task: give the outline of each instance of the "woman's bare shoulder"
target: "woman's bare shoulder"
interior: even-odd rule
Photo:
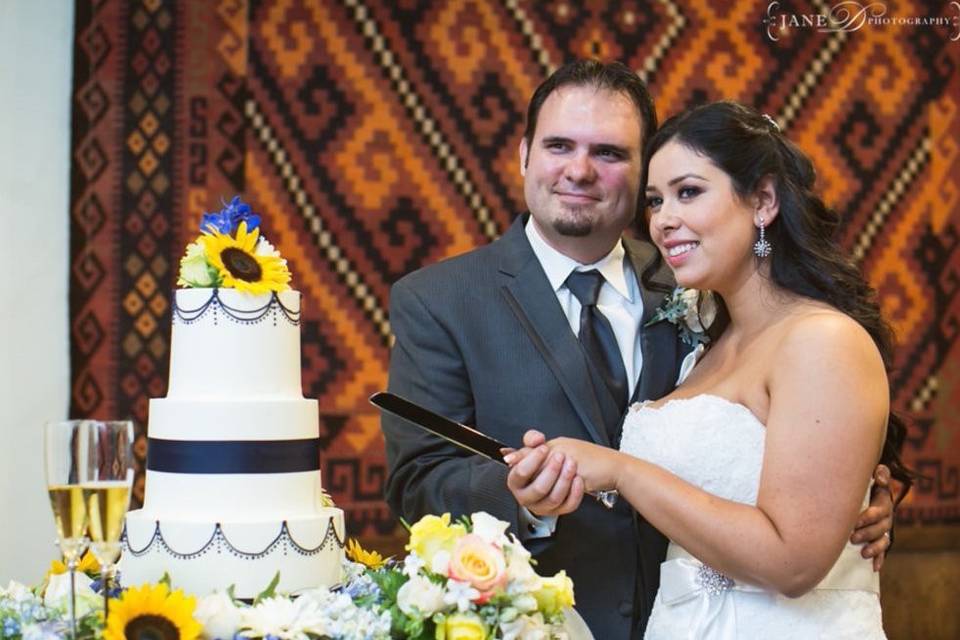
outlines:
[[[836,309],[820,303],[801,304],[780,323],[774,361],[782,368],[791,368],[795,373],[804,372],[809,375],[823,376],[829,379],[840,378],[852,383],[855,379],[877,381],[879,376],[885,379],[885,367],[880,352],[871,336],[864,327],[851,317]]]

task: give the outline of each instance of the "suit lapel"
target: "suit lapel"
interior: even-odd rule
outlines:
[[[596,395],[586,356],[572,331],[546,275],[531,248],[524,232],[525,216],[517,220],[501,241],[506,252],[499,271],[510,277],[502,289],[506,301],[553,373],[587,431],[595,442],[609,446],[610,442]]]
[[[643,359],[641,374],[632,399],[633,402],[658,398],[673,389],[677,373],[677,328],[671,323],[662,321],[649,326],[645,326],[665,298],[667,292],[647,289],[640,280],[644,270],[652,265],[657,255],[657,249],[650,243],[629,239],[625,239],[625,246],[639,283],[644,306],[640,330],[641,348]],[[652,277],[652,281],[672,289],[675,285],[672,274],[666,264],[661,264]]]

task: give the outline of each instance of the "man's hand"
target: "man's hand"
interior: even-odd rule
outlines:
[[[873,558],[873,567],[875,571],[879,571],[883,564],[886,552],[891,543],[890,534],[893,523],[893,509],[894,505],[890,485],[890,473],[889,468],[881,464],[876,469],[874,475],[874,486],[869,507],[861,513],[857,521],[855,529],[851,537],[851,542],[858,544],[864,544],[861,554],[864,558]]]
[[[559,452],[551,453],[545,444],[545,438],[542,433],[532,430],[523,435],[524,448],[510,453],[504,458],[511,466],[507,479],[507,485],[519,504],[536,516],[557,516],[570,513],[579,507],[584,491],[583,480],[577,476],[576,463]]]

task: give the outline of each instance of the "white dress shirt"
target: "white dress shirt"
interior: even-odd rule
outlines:
[[[642,367],[642,355],[640,335],[640,324],[643,313],[643,304],[638,281],[621,241],[604,257],[592,264],[582,264],[556,250],[546,243],[530,218],[526,225],[525,230],[532,247],[552,286],[574,335],[579,335],[581,304],[564,283],[571,272],[597,270],[605,277],[598,296],[597,308],[607,318],[615,335],[624,365],[628,384],[628,398],[633,395]]]
[[[574,271],[598,270],[605,277],[598,296],[597,309],[608,319],[615,336],[625,368],[628,385],[628,397],[632,398],[643,364],[640,336],[640,323],[643,313],[643,304],[637,277],[626,255],[622,240],[604,257],[592,264],[582,264],[551,247],[542,237],[530,218],[527,222],[525,229],[529,242],[551,285],[573,333],[579,336],[581,304],[565,284],[567,277]],[[550,537],[555,530],[557,518],[553,516],[538,517],[521,507],[521,525],[525,526],[525,539]]]

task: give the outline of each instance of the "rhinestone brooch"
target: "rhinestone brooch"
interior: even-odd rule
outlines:
[[[702,563],[697,572],[697,582],[703,590],[712,596],[716,596],[733,588],[735,582],[727,576]]]

